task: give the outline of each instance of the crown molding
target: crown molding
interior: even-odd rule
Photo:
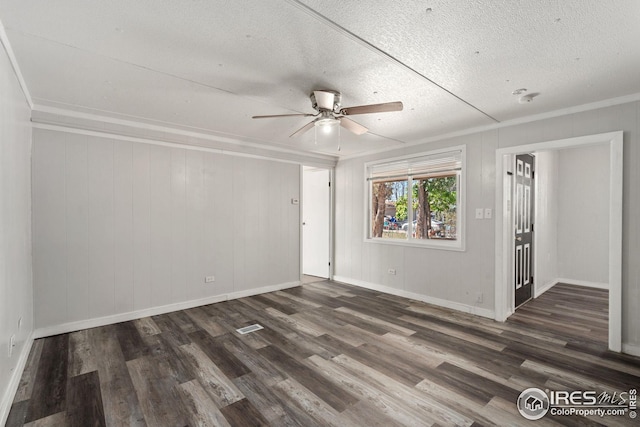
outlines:
[[[141,143],[160,145],[240,155],[322,167],[334,167],[337,162],[337,157],[324,154],[305,152],[284,147],[276,146],[238,138],[197,129],[179,128],[128,119],[71,110],[43,105],[35,104],[32,110],[32,120],[34,128],[69,132],[73,133],[104,137]]]
[[[14,53],[5,30],[5,27],[0,20],[0,41],[5,51],[13,69],[22,91],[25,97],[26,101],[31,109],[33,109],[34,105],[33,101]]]
[[[628,95],[556,110],[509,120],[498,123],[480,126],[430,137],[413,142],[405,143],[402,148],[408,148],[439,141],[504,128],[517,125],[579,113],[589,111],[640,101],[640,93],[636,93]],[[372,150],[357,154],[346,156],[341,156],[339,160],[342,161],[351,159],[360,158],[391,151],[397,151],[399,147],[391,147],[380,149]]]

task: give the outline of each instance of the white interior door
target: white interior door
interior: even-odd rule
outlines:
[[[326,169],[318,169],[306,167],[303,170],[303,195],[302,199],[303,231],[303,274],[325,278],[329,278],[330,266],[330,188],[329,184],[330,178],[330,171]]]

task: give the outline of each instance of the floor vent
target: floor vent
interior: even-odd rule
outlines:
[[[246,334],[259,330],[264,329],[261,325],[257,324],[254,324],[238,329],[237,328],[237,332],[241,334]]]

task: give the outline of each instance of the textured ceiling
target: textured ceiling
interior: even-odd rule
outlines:
[[[405,111],[352,117],[371,131],[358,137],[343,130],[340,155],[351,155],[412,142],[442,134],[627,95],[640,93],[640,0],[473,1],[390,1],[284,0],[279,1],[213,0],[3,0],[0,4],[0,17],[35,104],[197,130],[243,141],[337,155],[334,147],[316,147],[312,130],[299,139],[287,137],[311,119],[307,118],[251,119],[252,115],[301,113],[312,112],[308,95],[313,89],[326,88],[341,91],[344,106],[402,100]],[[519,104],[512,92],[521,87],[538,94],[530,104]]]

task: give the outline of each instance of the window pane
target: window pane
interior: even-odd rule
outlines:
[[[413,238],[418,239],[456,240],[457,208],[457,175],[433,177],[413,177],[413,209],[414,219],[411,233]]]
[[[371,181],[371,217],[370,238],[397,239],[407,239],[407,227],[403,228],[407,218],[407,204],[408,180],[375,181]]]
[[[464,250],[464,200],[464,188],[465,148],[461,146],[441,151],[436,151],[372,162],[365,163],[366,183],[370,199],[366,205],[367,239],[380,242],[452,250]]]

